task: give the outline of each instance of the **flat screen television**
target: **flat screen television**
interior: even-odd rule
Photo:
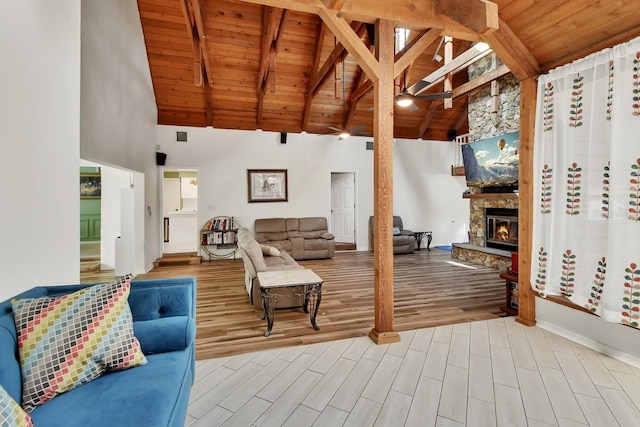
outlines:
[[[512,187],[517,188],[518,183],[519,159],[518,153],[519,143],[519,131],[482,140],[471,142],[462,146],[462,154],[467,186],[472,187]]]

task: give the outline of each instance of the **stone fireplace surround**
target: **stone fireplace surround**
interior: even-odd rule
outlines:
[[[518,197],[517,193],[501,193],[497,194],[472,194],[465,197],[470,199],[470,243],[454,243],[452,246],[452,258],[463,260],[480,265],[484,265],[502,271],[506,271],[510,265],[511,260],[509,251],[485,247],[485,219],[484,214],[486,208],[518,209]]]

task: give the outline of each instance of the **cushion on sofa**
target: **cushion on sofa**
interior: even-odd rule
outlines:
[[[0,426],[7,427],[33,427],[33,423],[30,416],[24,411],[16,401],[12,399],[10,395],[6,392],[2,386],[0,386]]]
[[[130,291],[130,275],[117,281],[88,287],[60,297],[50,297],[15,299],[11,301],[17,334],[23,386],[22,405],[28,412],[58,395],[95,379],[108,370],[119,370],[148,363],[134,334],[132,315],[127,301]]]
[[[267,245],[263,245],[261,244],[260,246],[264,255],[271,256],[278,256],[280,255],[280,251],[274,247],[272,246]]]
[[[30,414],[36,427],[43,425],[51,427],[87,426],[96,427],[133,426],[184,426],[188,399],[184,394],[188,395],[193,376],[190,372],[192,349],[156,354],[148,356],[149,364],[133,369],[106,373],[97,379],[65,393],[38,407]]]

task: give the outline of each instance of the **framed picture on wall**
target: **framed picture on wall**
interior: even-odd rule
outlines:
[[[288,202],[288,178],[286,169],[250,169],[247,170],[248,198],[248,203],[263,202]]]
[[[80,199],[97,199],[101,198],[101,175],[93,173],[80,173]]]

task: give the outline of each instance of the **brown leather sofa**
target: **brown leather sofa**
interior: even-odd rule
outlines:
[[[258,243],[269,245],[279,245],[296,260],[332,258],[335,252],[335,245],[334,236],[328,232],[327,220],[323,217],[303,217],[301,218],[272,218],[255,220],[255,235]]]
[[[393,235],[393,253],[396,254],[415,253],[416,239],[413,231],[404,229],[402,220],[400,216],[393,216],[393,227],[399,231]],[[374,218],[372,215],[369,220],[369,250],[373,252],[374,232]]]

